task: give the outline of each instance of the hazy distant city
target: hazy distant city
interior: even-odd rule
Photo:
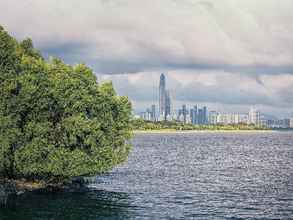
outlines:
[[[197,105],[189,106],[184,104],[179,108],[175,109],[172,105],[172,99],[169,91],[166,85],[166,77],[163,73],[160,75],[158,91],[159,89],[159,97],[157,101],[144,111],[134,115],[135,118],[140,118],[145,120],[154,122],[159,121],[178,121],[187,124],[201,125],[216,124],[228,125],[237,124],[252,124],[254,125],[272,128],[293,128],[293,110],[290,118],[279,118],[272,116],[267,115],[262,113],[261,110],[256,108],[252,105],[247,111],[247,113],[232,112],[221,112],[210,109],[206,106],[201,106]]]

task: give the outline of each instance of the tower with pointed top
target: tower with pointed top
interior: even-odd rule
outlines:
[[[163,73],[160,75],[159,92],[159,119],[162,120],[167,120],[171,118],[172,114],[171,98],[170,93],[167,89],[166,91],[166,79],[164,74]]]
[[[159,92],[159,117],[161,118],[165,118],[166,102],[166,87],[165,76],[163,73],[160,75]]]

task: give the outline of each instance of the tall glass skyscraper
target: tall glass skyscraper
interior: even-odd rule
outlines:
[[[166,90],[166,79],[164,74],[163,73],[160,75],[159,92],[159,119],[162,120],[166,120],[169,115],[170,117],[171,113],[171,99],[170,94],[168,90]]]
[[[166,100],[165,98],[166,94],[166,90],[165,75],[163,73],[160,75],[159,92],[159,117],[161,118],[165,118],[165,106]]]
[[[165,92],[165,115],[166,117],[170,115],[171,115],[171,100],[170,93],[167,89]]]

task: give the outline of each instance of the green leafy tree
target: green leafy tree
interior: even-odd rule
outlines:
[[[0,27],[0,87],[1,91],[0,104],[0,176],[11,178],[25,178],[62,181],[71,177],[85,175],[95,175],[109,170],[126,159],[130,149],[128,142],[132,132],[130,123],[131,105],[127,97],[117,96],[110,81],[99,86],[91,69],[82,64],[72,66],[64,64],[61,60],[54,58],[47,62],[33,46],[32,41],[28,39],[19,43]]]

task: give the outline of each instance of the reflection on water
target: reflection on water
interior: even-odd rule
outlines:
[[[293,219],[293,133],[287,132],[266,133],[207,133],[185,134],[139,134],[133,140],[134,147],[128,162],[115,169],[110,173],[97,177],[97,182],[91,186],[95,191],[88,193],[77,193],[52,195],[42,194],[31,194],[18,198],[11,209],[0,210],[0,220],[11,219],[16,220],[31,219],[46,220],[69,219]]]
[[[7,208],[0,209],[0,219],[3,220],[9,219],[14,220],[28,220],[41,219],[52,220],[67,219],[80,220],[84,219],[88,220],[105,219],[129,219],[130,215],[128,207],[130,207],[127,194],[123,193],[102,191],[93,191],[86,193],[66,193],[56,194],[34,193],[26,194],[17,198],[14,202],[10,202]]]

